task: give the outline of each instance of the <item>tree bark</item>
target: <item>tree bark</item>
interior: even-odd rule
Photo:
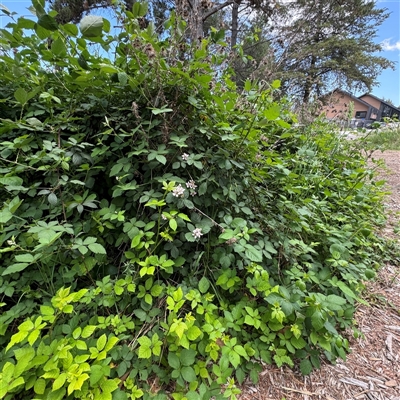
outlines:
[[[191,6],[189,21],[189,27],[191,34],[191,41],[193,45],[198,46],[201,41],[203,37],[203,11],[201,5],[201,0],[189,0],[190,8]]]
[[[239,7],[241,2],[241,0],[235,0],[232,6],[232,10],[231,29],[231,49],[233,49],[235,45],[236,46],[237,42],[238,30]]]
[[[314,83],[315,78],[314,74],[315,74],[314,70],[316,63],[316,58],[313,54],[312,56],[310,66],[309,71],[310,69],[310,73],[307,75],[304,90],[303,101],[306,105],[309,101],[310,96],[312,91],[312,87]]]

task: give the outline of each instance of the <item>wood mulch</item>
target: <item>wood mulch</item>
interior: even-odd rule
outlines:
[[[381,268],[375,281],[368,284],[364,295],[370,306],[359,305],[355,315],[355,325],[362,333],[364,337],[351,340],[351,352],[345,361],[339,360],[336,365],[324,363],[320,369],[305,377],[301,375],[299,371],[267,365],[261,374],[259,384],[254,386],[249,382],[243,385],[240,400],[395,400],[400,400],[400,270],[399,265],[384,264]],[[396,233],[396,227],[400,225],[400,151],[373,152],[372,158],[385,160],[387,168],[380,171],[381,177],[387,181],[387,187],[390,191],[385,204],[388,216],[387,226],[382,230],[382,234],[389,238],[398,241],[400,233]]]

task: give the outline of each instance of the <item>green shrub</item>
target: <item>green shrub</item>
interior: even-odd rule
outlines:
[[[381,218],[381,182],[375,182],[361,155],[319,123],[299,128],[287,102],[275,102],[274,95],[281,85],[277,81],[264,91],[247,80],[243,93],[238,93],[225,66],[224,47],[215,34],[192,53],[185,51],[184,24],[170,17],[168,39],[158,40],[152,26],[141,31],[133,13],[128,13],[123,31],[114,37],[110,33],[110,23],[99,17],[88,17],[79,25],[57,25],[52,14],[45,14],[42,4],[36,1],[37,23],[21,17],[0,31],[0,91],[5,101],[0,103],[1,261],[0,371],[2,399],[133,399],[140,398],[209,399],[236,398],[236,382],[242,383],[248,374],[256,383],[262,362],[293,366],[298,362],[304,375],[320,365],[320,357],[345,358],[349,343],[341,332],[351,326],[356,303],[364,281],[374,276],[382,245],[372,231]],[[145,8],[135,6],[134,11],[142,15]]]
[[[383,125],[380,123],[375,123],[374,129],[366,133],[365,137],[360,140],[364,148],[371,150],[379,150],[383,151],[388,150],[400,150],[400,126],[399,122],[395,119],[393,120],[387,119]]]

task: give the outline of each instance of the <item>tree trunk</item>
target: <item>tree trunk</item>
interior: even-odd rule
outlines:
[[[307,75],[304,90],[303,101],[304,105],[308,103],[311,95],[313,85],[315,80],[315,75],[314,77],[315,72],[314,69],[317,61],[316,56],[313,55],[311,59],[310,68],[309,67],[310,73]]]
[[[232,50],[237,43],[238,29],[239,6],[241,1],[241,0],[235,0],[232,6],[232,10],[231,29],[231,48]]]
[[[190,1],[191,7],[189,21],[189,27],[191,34],[191,41],[193,45],[198,46],[203,38],[203,11],[201,5],[201,0],[187,0]]]

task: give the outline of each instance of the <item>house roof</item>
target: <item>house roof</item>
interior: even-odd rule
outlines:
[[[334,93],[335,92],[340,92],[346,95],[351,98],[351,99],[360,103],[368,107],[370,107],[374,108],[372,105],[366,102],[360,98],[353,95],[352,94],[341,89],[335,89],[330,92],[327,93],[324,97]],[[362,97],[361,95],[360,97]]]
[[[369,96],[373,98],[390,107],[400,112],[400,108],[397,107],[377,97],[369,93],[362,94],[364,95],[359,96],[359,100],[360,99],[365,96]]]

